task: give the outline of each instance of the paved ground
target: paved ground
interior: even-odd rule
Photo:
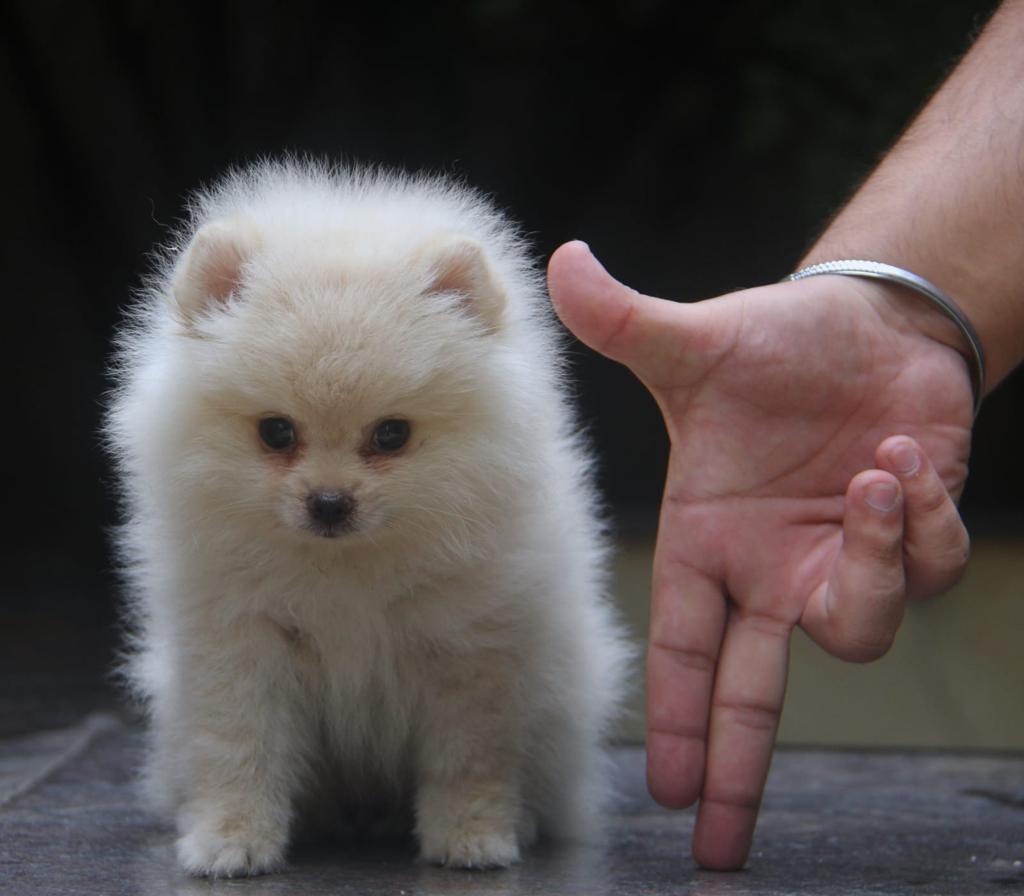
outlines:
[[[410,844],[354,849],[329,844],[298,849],[287,871],[271,877],[212,882],[187,879],[173,865],[173,834],[143,810],[133,794],[132,775],[141,746],[138,730],[114,716],[101,712],[61,730],[37,732],[0,741],[0,892],[5,896],[150,896],[206,894],[303,894],[418,896],[422,894],[557,894],[561,896],[668,894],[727,896],[734,894],[978,894],[1024,892],[1024,756],[782,751],[777,755],[749,869],[741,873],[721,874],[698,871],[687,853],[692,813],[673,814],[656,808],[644,791],[642,751],[625,748],[618,753],[621,793],[608,846],[571,850],[539,849],[510,871],[477,873],[416,866]]]

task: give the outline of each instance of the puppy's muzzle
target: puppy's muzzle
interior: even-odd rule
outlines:
[[[326,537],[333,537],[352,530],[357,502],[349,490],[316,490],[308,495],[305,503],[310,522],[309,528],[317,534]]]

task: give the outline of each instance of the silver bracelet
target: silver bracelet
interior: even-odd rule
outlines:
[[[925,279],[909,271],[889,264],[866,260],[836,260],[810,265],[789,275],[785,280],[794,281],[817,275],[834,274],[885,280],[909,288],[923,296],[957,325],[970,347],[970,355],[964,356],[968,363],[974,397],[974,415],[980,410],[985,384],[985,360],[983,348],[977,333],[970,321],[949,295]]]

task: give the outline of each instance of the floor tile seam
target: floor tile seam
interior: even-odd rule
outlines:
[[[7,808],[16,800],[33,791],[79,756],[101,735],[123,728],[123,724],[115,717],[107,713],[93,712],[86,716],[76,725],[68,729],[70,740],[63,748],[50,757],[42,761],[22,780],[14,785],[5,793],[0,793],[0,810]]]

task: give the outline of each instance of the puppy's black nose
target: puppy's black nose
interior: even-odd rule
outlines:
[[[342,490],[324,490],[310,493],[306,500],[306,505],[310,518],[316,523],[328,530],[344,527],[351,517],[356,505],[355,499],[350,492]]]

